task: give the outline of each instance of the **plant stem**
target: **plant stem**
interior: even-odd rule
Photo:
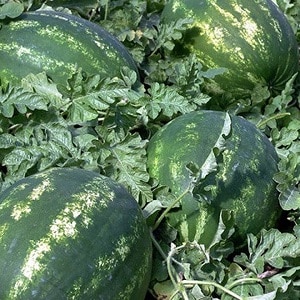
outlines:
[[[107,0],[105,5],[104,20],[107,20],[108,15],[108,11],[109,1]]]
[[[174,277],[174,268],[172,264],[173,258],[175,254],[187,245],[184,244],[175,248],[174,244],[166,258],[167,264],[167,268],[170,279],[174,286],[175,290],[170,299],[170,300],[174,298],[179,292],[184,300],[188,300],[188,296],[185,288],[190,288],[196,285],[208,285],[213,286],[218,289],[234,298],[238,300],[244,300],[245,298],[237,294],[231,290],[236,285],[245,283],[250,282],[258,282],[262,281],[258,278],[244,278],[236,280],[233,283],[226,287],[219,284],[217,282],[204,280],[182,280],[177,272],[176,272]]]
[[[163,258],[165,260],[167,260],[168,257],[162,249],[159,244],[156,240],[153,234],[153,232],[151,228],[150,231],[150,236],[155,247]]]
[[[275,119],[276,120],[284,117],[290,115],[290,113],[286,112],[282,112],[284,113],[279,113],[269,117],[269,118],[266,119],[258,122],[257,125],[258,128],[262,128],[264,126],[270,121]]]
[[[173,276],[172,267],[171,261],[173,260],[173,255],[180,249],[185,247],[185,245],[183,245],[181,246],[172,248],[167,258],[167,268],[170,279],[176,289],[175,293],[171,296],[170,300],[174,298],[176,294],[180,293],[182,296],[184,300],[189,300],[187,293],[183,284],[182,283],[181,279],[180,279],[178,274],[176,272],[176,278]]]
[[[190,187],[189,187],[178,197],[167,207],[156,221],[152,229],[153,229],[153,231],[157,229],[164,218],[171,209],[179,202],[180,202],[183,197],[190,191]]]
[[[259,278],[243,278],[236,280],[226,287],[229,289],[231,289],[235,286],[239,284],[243,284],[249,282],[261,282],[261,279]]]
[[[183,280],[181,283],[186,286],[188,287],[192,285],[192,286],[197,285],[211,285],[221,290],[227,294],[231,296],[235,299],[242,300],[244,300],[244,298],[233,292],[227,288],[215,282],[211,281],[192,280]]]

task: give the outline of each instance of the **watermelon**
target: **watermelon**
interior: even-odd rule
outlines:
[[[103,77],[121,77],[121,68],[127,67],[137,72],[137,68],[133,59],[125,47],[117,39],[104,29],[98,25],[82,18],[62,12],[41,10],[24,13],[18,18],[7,21],[3,21],[0,31],[0,80],[5,83],[20,81],[23,77],[30,73],[36,74],[44,71],[54,82],[60,85],[65,85],[68,78],[80,68],[85,72],[89,74],[99,74]]]
[[[48,0],[44,2],[46,3],[46,4],[53,7],[65,7],[79,9],[83,9],[81,8],[88,9],[95,9],[99,5],[99,1],[97,0]]]
[[[0,267],[2,271],[0,275],[0,299],[101,299],[105,300],[114,299],[144,299],[148,286],[151,269],[151,260],[152,252],[150,234],[138,203],[121,185],[110,179],[92,171],[74,168],[53,168],[20,180],[0,194],[0,239]]]
[[[235,232],[232,238],[238,248],[243,244],[248,233],[256,234],[263,228],[272,228],[280,216],[281,209],[278,203],[278,197],[273,177],[277,170],[278,157],[274,147],[265,135],[253,124],[241,117],[218,111],[203,110],[189,113],[177,117],[159,129],[151,138],[147,150],[149,175],[161,185],[169,187],[172,194],[178,197],[188,191],[182,199],[180,207],[174,207],[166,216],[166,223],[177,230],[179,242],[196,241],[209,246],[216,234],[221,214],[225,212],[231,213],[234,221]]]
[[[225,68],[223,73],[216,76],[206,84],[207,92],[214,94],[221,94],[225,92],[236,98],[248,97],[255,86],[267,86],[272,93],[276,94],[284,88],[286,83],[299,69],[299,55],[296,37],[285,16],[271,0],[232,0],[228,1],[214,0],[169,0],[162,13],[162,23],[169,23],[181,18],[192,18],[192,22],[174,51],[182,56],[191,53],[195,54],[204,67],[209,69],[218,68]]]

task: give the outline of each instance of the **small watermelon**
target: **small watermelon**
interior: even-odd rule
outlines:
[[[177,117],[159,129],[150,140],[147,151],[149,174],[162,185],[168,186],[173,194],[178,197],[188,190],[191,183],[195,185],[192,192],[188,192],[182,200],[180,208],[173,208],[166,216],[167,222],[178,231],[178,239],[182,242],[195,240],[206,245],[210,245],[217,230],[220,214],[222,210],[232,211],[234,219],[236,230],[232,240],[241,245],[248,233],[256,234],[263,228],[273,227],[280,215],[280,209],[276,187],[273,177],[277,170],[278,157],[274,147],[265,135],[253,124],[241,117],[218,111],[203,110],[193,112]],[[192,180],[194,168],[202,170],[194,184]]]
[[[53,168],[20,180],[4,191],[0,196],[0,267],[2,271],[0,275],[0,299],[40,299],[100,299],[105,300],[114,299],[144,299],[150,278],[152,253],[150,234],[146,222],[136,201],[124,188],[111,179],[94,172],[75,168]]]

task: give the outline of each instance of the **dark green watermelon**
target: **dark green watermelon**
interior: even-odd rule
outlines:
[[[2,271],[0,275],[0,299],[41,299],[100,299],[105,300],[114,299],[144,299],[150,278],[152,253],[151,241],[149,231],[141,211],[135,199],[119,184],[108,178],[87,170],[66,168],[54,168],[19,180],[0,195],[0,267]]]
[[[227,92],[238,98],[248,96],[253,88],[258,85],[267,86],[271,92],[278,93],[284,88],[286,83],[299,69],[299,55],[296,37],[287,19],[283,13],[271,0],[232,0],[228,1],[216,0],[169,0],[162,13],[162,22],[167,23],[173,22],[181,18],[192,18],[193,21],[183,38],[177,46],[176,50],[179,55],[185,55],[189,53],[194,53],[205,68],[226,68],[225,72],[217,76],[206,85],[209,92],[216,94]]]
[[[166,216],[167,223],[178,231],[180,242],[195,241],[208,245],[212,242],[218,226],[220,214],[222,210],[232,211],[236,231],[234,239],[240,244],[244,243],[247,233],[257,234],[261,229],[273,227],[281,212],[279,205],[276,187],[273,177],[277,171],[278,156],[273,145],[253,124],[243,118],[218,111],[196,111],[175,118],[166,125],[159,129],[155,135],[151,138],[147,149],[149,174],[162,185],[168,186],[173,194],[178,197],[195,185],[193,189],[185,195],[181,202],[181,207],[172,209]],[[201,170],[195,184],[192,182],[191,171],[197,167]]]

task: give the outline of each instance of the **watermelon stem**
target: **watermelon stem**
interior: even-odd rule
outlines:
[[[267,123],[273,120],[277,120],[285,117],[290,115],[290,113],[286,112],[282,112],[284,113],[278,113],[271,116],[266,119],[262,120],[261,120],[255,125],[259,128],[263,128],[266,124],[267,126]]]
[[[166,260],[167,260],[168,257],[165,252],[164,252],[155,238],[153,234],[153,230],[151,228],[150,230],[150,235],[154,246],[158,251],[165,261]]]
[[[108,14],[108,2],[110,1],[107,1],[105,5],[105,11],[104,16],[104,20],[107,20]]]
[[[191,280],[185,280],[181,281],[181,284],[186,287],[191,287],[197,285],[211,285],[221,290],[227,294],[231,296],[235,299],[241,300],[245,300],[245,298],[240,296],[237,294],[219,284],[215,282],[211,281],[192,280]],[[171,297],[170,300],[172,299]],[[249,277],[248,279],[250,279]]]
[[[176,204],[180,202],[183,197],[188,193],[190,192],[191,188],[189,185],[188,188],[179,196],[167,207],[156,221],[153,227],[152,228],[153,231],[157,229],[162,221],[168,213]]]
[[[173,257],[177,252],[186,247],[186,244],[177,247],[172,244],[171,249],[168,255],[166,260],[167,264],[167,268],[169,275],[170,279],[176,289],[169,299],[171,300],[179,293],[181,294],[184,300],[189,300],[187,293],[186,288],[191,288],[196,285],[207,285],[212,286],[216,288],[229,295],[235,299],[241,300],[245,300],[246,298],[240,296],[231,290],[234,287],[240,284],[256,282],[261,282],[261,278],[244,278],[236,280],[227,287],[221,285],[216,282],[212,281],[202,280],[188,280],[182,279],[182,275],[176,272],[176,276],[172,271],[176,269],[172,266]]]
[[[240,284],[243,284],[249,282],[249,283],[252,282],[252,283],[255,282],[261,282],[261,279],[259,278],[242,278],[237,280],[236,280],[233,282],[228,286],[227,287],[229,290],[236,286]]]
[[[174,269],[172,263],[174,254],[178,252],[180,249],[185,247],[185,244],[177,247],[173,244],[171,246],[171,249],[167,258],[167,268],[170,279],[176,289],[172,296],[171,294],[170,300],[174,298],[173,297],[180,292],[184,300],[189,300],[185,287],[182,283],[181,275],[176,272],[176,279],[173,275],[172,269]]]
[[[153,232],[150,228],[150,236],[152,240],[154,246],[165,261],[167,261],[168,257],[168,255],[164,252],[159,244],[153,234]],[[180,266],[182,266],[182,264],[172,257],[172,261]]]

